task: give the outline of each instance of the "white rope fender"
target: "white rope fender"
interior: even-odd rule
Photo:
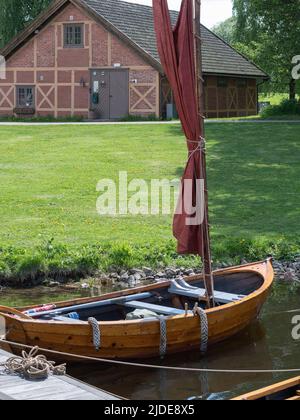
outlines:
[[[206,354],[207,353],[208,345],[209,333],[208,320],[206,312],[196,303],[196,304],[193,310],[195,316],[198,315],[200,320],[200,327],[201,329],[200,334],[200,350],[202,354]]]
[[[100,327],[98,321],[94,318],[90,317],[88,320],[89,325],[92,327],[93,337],[93,343],[96,350],[97,351],[99,351],[101,347],[101,334]]]
[[[163,359],[165,356],[167,352],[167,330],[166,319],[163,315],[159,318],[160,322],[160,357]]]

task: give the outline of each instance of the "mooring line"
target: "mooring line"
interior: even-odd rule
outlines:
[[[299,313],[300,311],[300,309],[297,309],[293,310],[283,311],[279,312],[269,313],[262,314],[261,317],[262,318],[278,315],[290,314]]]
[[[39,347],[40,352],[44,352],[50,354],[64,356],[69,358],[88,361],[102,363],[143,368],[158,369],[165,370],[182,372],[207,373],[219,373],[230,374],[234,373],[241,374],[261,374],[284,373],[299,373],[300,369],[272,369],[266,370],[244,369],[212,369],[190,368],[170,366],[164,366],[138,363],[121,361],[117,360],[105,359],[77,355],[70,353],[62,352],[41,348]],[[6,340],[0,339],[0,343],[8,344],[14,347],[25,349],[33,349],[34,347]]]

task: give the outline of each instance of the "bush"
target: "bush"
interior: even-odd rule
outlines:
[[[154,114],[149,114],[148,116],[132,115],[130,114],[125,117],[124,117],[119,121],[124,122],[153,122],[161,120]]]
[[[112,270],[118,271],[147,266],[157,270],[167,267],[187,267],[195,269],[202,266],[198,256],[182,256],[177,254],[175,240],[171,240],[158,244],[153,243],[142,245],[122,243],[88,244],[80,247],[57,244],[52,240],[44,242],[39,246],[33,249],[28,249],[0,246],[0,284],[12,286],[21,286],[26,287],[41,284],[44,279],[50,278],[62,281],[66,280],[83,278],[95,275],[100,271],[108,272]],[[295,257],[300,255],[300,240],[296,238],[287,238],[283,237],[276,240],[264,238],[235,238],[213,237],[213,251],[214,265],[226,264],[233,265],[240,264],[244,259],[250,262],[264,259],[270,255],[279,260],[291,260]]]
[[[56,118],[50,115],[48,116],[39,116],[41,117],[35,116],[26,118],[26,117],[5,116],[1,116],[0,118],[0,122],[17,122],[38,123],[53,123],[57,122],[66,123],[71,123],[82,122],[84,121],[84,117],[79,115],[77,116],[68,116],[64,117]]]
[[[299,115],[300,117],[300,102],[296,100],[283,99],[279,105],[272,105],[265,108],[261,111],[261,117],[267,119],[267,118],[278,117],[288,115]]]

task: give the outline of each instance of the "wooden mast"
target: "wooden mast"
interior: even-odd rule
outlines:
[[[203,236],[202,240],[203,246],[203,272],[208,299],[208,307],[215,307],[214,296],[214,281],[212,272],[211,249],[209,226],[208,192],[207,180],[206,159],[206,154],[205,141],[203,141],[200,153],[201,157],[201,177],[204,181],[205,197],[203,230]],[[200,24],[201,18],[201,0],[194,0],[195,16],[194,24],[195,44],[195,59],[197,83],[197,94],[198,110],[200,117],[200,131],[201,135],[205,140],[204,115],[204,83],[202,71],[202,49],[201,28]]]

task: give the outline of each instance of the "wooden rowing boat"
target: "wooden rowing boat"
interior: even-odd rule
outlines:
[[[134,359],[156,357],[160,355],[161,345],[161,320],[153,316],[144,319],[126,320],[126,317],[136,309],[152,310],[153,314],[163,315],[166,322],[166,354],[170,354],[199,349],[203,334],[199,316],[193,314],[192,310],[196,302],[206,311],[208,325],[208,347],[236,335],[257,318],[268,296],[273,282],[274,274],[271,260],[214,271],[216,307],[206,310],[204,281],[202,276],[189,277],[186,281],[186,287],[176,289],[172,280],[128,290],[112,293],[95,298],[87,298],[57,303],[52,311],[36,312],[30,307],[18,309],[0,308],[0,315],[5,318],[7,340],[23,344],[69,353],[100,358],[119,359]],[[95,349],[93,329],[87,320],[93,316],[98,322],[101,338],[100,350]],[[69,312],[75,313],[77,319],[69,319]]]
[[[277,400],[296,401],[300,401],[300,376],[292,379],[281,382],[270,386],[241,396],[233,399],[239,401],[245,400],[243,401],[270,400]]]

